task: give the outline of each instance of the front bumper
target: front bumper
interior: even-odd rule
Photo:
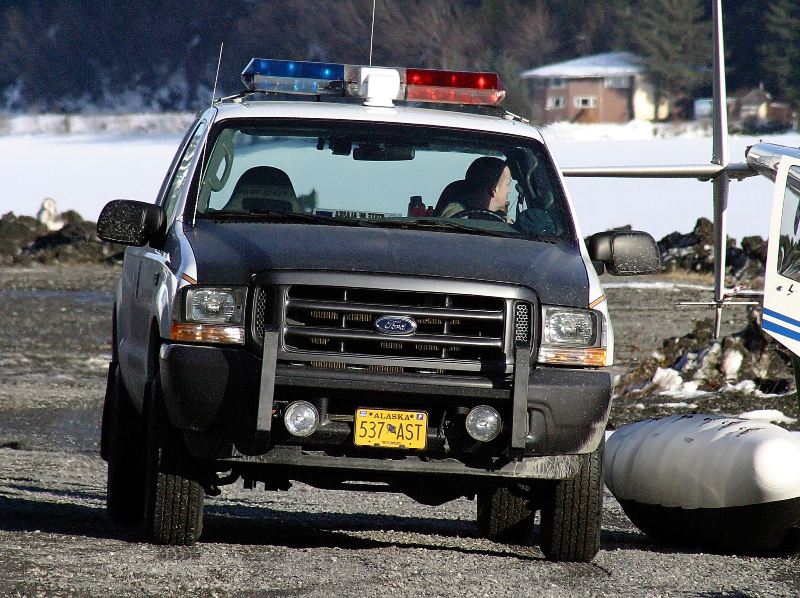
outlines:
[[[398,473],[423,472],[461,475],[478,473],[503,477],[564,479],[576,474],[580,455],[594,451],[601,443],[611,404],[611,378],[606,370],[528,367],[527,352],[519,352],[514,380],[495,380],[479,376],[396,374],[326,370],[279,364],[270,355],[269,343],[265,343],[264,359],[244,349],[180,344],[163,344],[160,354],[160,372],[167,412],[173,424],[184,433],[190,451],[199,458],[267,465],[332,469],[375,469],[376,458],[352,453],[352,424],[345,421],[325,421],[309,439],[310,445],[300,446],[281,429],[272,430],[274,422],[278,422],[276,406],[286,401],[301,399],[320,401],[325,419],[329,405],[356,404],[367,406],[417,409],[445,405],[464,410],[481,403],[496,406],[504,415],[507,431],[502,441],[506,459],[475,468],[459,455],[441,453],[449,446],[437,430],[429,430],[428,443],[432,451],[440,449],[436,459],[423,455],[386,456],[378,467]]]

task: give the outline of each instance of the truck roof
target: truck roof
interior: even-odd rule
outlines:
[[[334,120],[406,124],[441,127],[504,134],[530,138],[544,143],[542,135],[536,128],[525,122],[508,118],[448,110],[400,105],[392,107],[373,107],[354,102],[343,103],[308,101],[280,101],[274,100],[262,101],[238,100],[219,103],[214,106],[219,110],[215,120],[247,118],[284,118],[322,120]]]

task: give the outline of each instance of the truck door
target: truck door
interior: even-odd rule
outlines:
[[[776,174],[768,243],[768,250],[765,279],[762,328],[771,336],[791,351],[796,358],[800,353],[800,159],[783,156],[781,160]]]

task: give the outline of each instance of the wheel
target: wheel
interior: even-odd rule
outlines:
[[[535,513],[530,504],[531,495],[529,487],[517,485],[512,487],[504,486],[479,491],[477,495],[477,525],[482,535],[490,539],[508,541],[524,541],[531,535]]]
[[[148,401],[147,426],[147,450],[145,484],[145,505],[144,528],[146,539],[154,544],[181,545],[191,545],[197,541],[202,531],[203,517],[204,490],[199,481],[199,470],[184,446],[181,435],[168,422],[161,403],[160,386],[155,382]]]
[[[584,458],[578,475],[573,479],[560,481],[553,484],[545,494],[541,515],[540,540],[542,550],[547,559],[555,561],[588,562],[592,560],[599,550],[602,515],[603,495],[603,470],[602,457],[604,442],[598,449]]]
[[[496,220],[505,223],[506,221],[505,216],[489,210],[476,208],[466,209],[452,215],[451,218],[463,218],[485,220]]]
[[[103,411],[105,436],[105,456],[108,462],[107,493],[107,509],[110,516],[116,523],[129,524],[141,521],[143,514],[144,488],[143,484],[145,464],[142,421],[133,406],[124,388],[118,367],[115,363],[111,368]]]

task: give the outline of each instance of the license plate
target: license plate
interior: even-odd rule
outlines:
[[[354,441],[356,445],[389,448],[412,449],[424,449],[426,444],[427,421],[428,415],[424,412],[360,408],[355,412],[355,422]]]

